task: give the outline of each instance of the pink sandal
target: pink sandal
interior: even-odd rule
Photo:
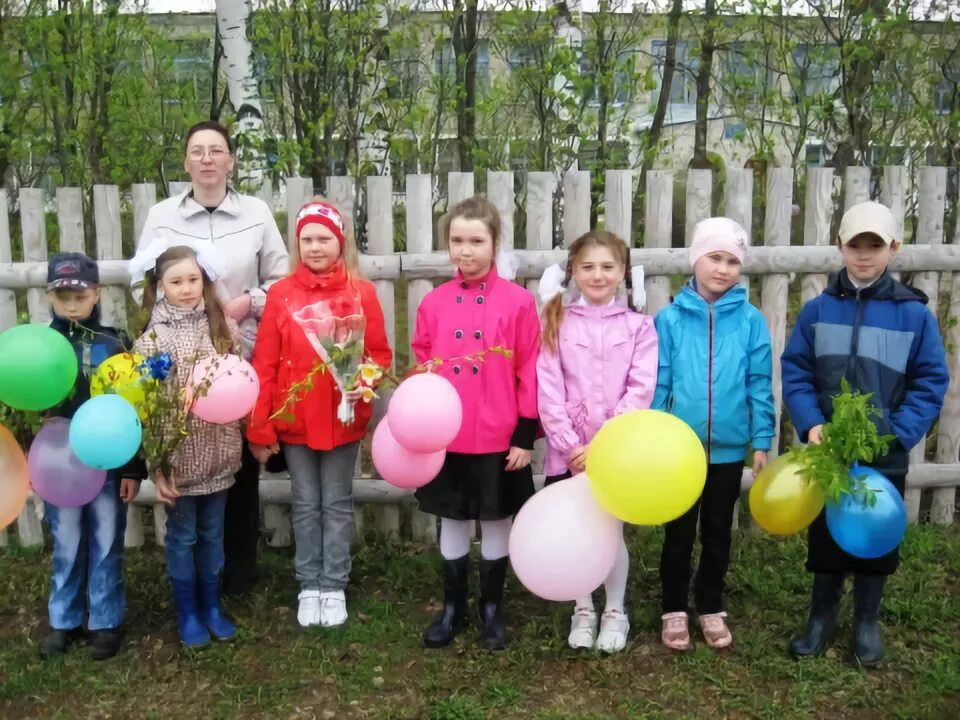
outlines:
[[[664,645],[671,650],[680,651],[686,651],[692,649],[693,645],[691,639],[688,627],[688,614],[685,612],[673,612],[662,615],[662,627],[661,638]]]
[[[705,641],[711,648],[718,649],[728,648],[731,645],[733,640],[732,635],[724,619],[727,615],[725,611],[718,613],[699,615],[699,622]]]

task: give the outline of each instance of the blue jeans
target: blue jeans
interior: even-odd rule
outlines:
[[[348,583],[351,567],[350,547],[355,525],[352,492],[359,442],[354,442],[325,451],[315,450],[305,445],[282,444],[291,478],[292,504],[292,524],[295,540],[295,574],[302,590],[332,591],[345,589]]]
[[[123,577],[123,558],[127,508],[119,496],[119,476],[109,472],[106,481],[100,493],[87,505],[76,508],[61,508],[45,502],[45,517],[53,538],[53,573],[48,605],[50,625],[54,630],[71,630],[82,626],[86,615],[88,629],[92,631],[117,628],[122,624],[126,610]]]
[[[183,496],[177,498],[172,508],[168,508],[165,547],[169,576],[176,580],[191,580],[197,576],[206,577],[218,576],[223,566],[224,560],[223,538],[224,528],[224,513],[227,491],[223,490],[209,495]]]

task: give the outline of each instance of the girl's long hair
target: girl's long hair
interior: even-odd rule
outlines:
[[[302,207],[315,203],[323,203],[335,209],[341,216],[344,226],[344,241],[341,256],[345,264],[348,275],[352,277],[361,277],[359,266],[359,255],[352,227],[352,220],[345,216],[340,207],[333,203],[323,196],[317,194]],[[299,239],[294,229],[292,240],[288,245],[291,273],[295,270],[300,261]]]
[[[628,271],[629,263],[629,249],[625,241],[615,234],[601,230],[591,230],[577,238],[569,248],[564,280],[564,287],[568,286],[572,279],[573,270],[579,258],[584,251],[596,247],[603,247],[609,250],[625,269],[625,277],[628,293],[628,306],[633,309],[631,276]],[[551,351],[555,353],[557,348],[559,330],[564,316],[563,293],[560,293],[547,302],[543,309],[543,344]]]
[[[193,250],[185,246],[175,246],[168,249],[157,258],[154,269],[148,272],[144,289],[142,305],[144,310],[151,315],[155,306],[158,295],[158,286],[164,274],[169,267],[183,260],[190,259],[197,263],[203,279],[203,301],[208,320],[210,337],[217,352],[223,354],[233,353],[236,349],[234,339],[229,327],[221,304],[217,296],[214,284],[200,265]]]

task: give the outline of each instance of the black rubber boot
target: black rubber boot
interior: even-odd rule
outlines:
[[[85,638],[85,634],[82,628],[75,628],[70,630],[54,630],[42,641],[39,651],[41,657],[47,659],[67,652],[69,646],[77,642],[82,642]]]
[[[507,556],[496,560],[480,560],[480,599],[478,605],[478,616],[481,632],[482,643],[489,650],[501,650],[505,648],[507,643],[506,632],[501,613],[504,585],[508,561]]]
[[[883,646],[879,624],[879,614],[886,578],[882,575],[856,575],[854,579],[854,611],[855,625],[853,646],[855,659],[861,667],[871,669],[880,668],[883,656]]]
[[[442,559],[442,572],[444,584],[444,606],[439,616],[429,625],[424,634],[423,645],[428,648],[448,647],[460,630],[466,616],[469,564],[469,554],[453,560]]]
[[[105,629],[90,632],[90,653],[93,660],[100,661],[106,660],[115,656],[121,648],[123,636],[119,628],[113,629]]]
[[[790,652],[796,658],[821,656],[836,633],[836,623],[838,604],[842,594],[845,575],[838,573],[816,573],[814,578],[811,601],[810,616],[804,633],[794,638],[790,644]]]

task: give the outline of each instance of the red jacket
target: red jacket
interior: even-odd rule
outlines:
[[[383,314],[373,285],[367,280],[349,276],[341,261],[328,272],[317,275],[300,264],[291,275],[275,283],[268,292],[251,361],[260,381],[260,393],[246,430],[250,443],[269,446],[276,442],[305,445],[317,450],[328,450],[363,438],[372,413],[371,403],[358,402],[355,408],[355,422],[345,427],[336,417],[339,391],[329,373],[324,372],[314,377],[313,386],[292,409],[293,419],[268,419],[284,404],[290,385],[304,379],[320,359],[291,313],[322,300],[359,297],[366,321],[364,337],[364,357],[383,367],[390,367],[392,357],[385,331]]]

